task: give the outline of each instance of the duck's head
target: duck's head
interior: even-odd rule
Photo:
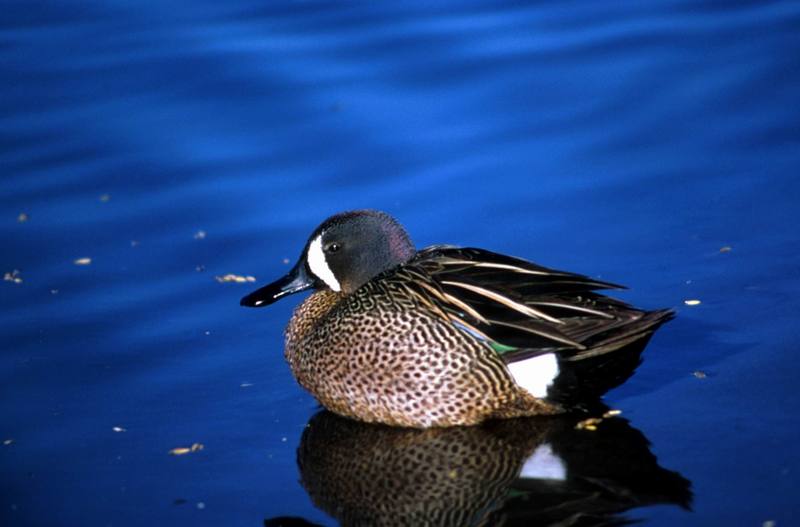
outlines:
[[[372,210],[358,210],[334,215],[317,227],[311,235],[298,262],[287,275],[272,283],[257,290],[241,299],[240,305],[250,307],[262,307],[270,304],[285,296],[311,288],[326,289],[349,294],[378,274],[406,262],[413,257],[416,251],[405,230],[394,218],[383,212]]]

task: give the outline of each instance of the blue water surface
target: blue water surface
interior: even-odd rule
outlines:
[[[590,2],[514,3],[174,1],[169,3],[5,0],[0,21],[0,270],[7,278],[0,285],[0,524],[5,525],[261,525],[265,518],[293,515],[324,526],[336,524],[300,486],[296,452],[307,423],[319,407],[292,379],[282,355],[282,330],[298,297],[258,311],[239,308],[239,297],[289,270],[314,226],[336,211],[368,207],[389,211],[406,226],[418,247],[438,243],[478,246],[630,286],[619,297],[646,308],[675,307],[679,316],[656,334],[635,377],[607,397],[650,442],[660,465],[692,481],[692,510],[666,504],[627,512],[650,525],[791,525],[800,522],[797,359],[800,300],[800,5],[796,2]],[[221,283],[214,279],[230,273],[256,277],[256,283]],[[198,443],[203,449],[171,456],[169,450]]]

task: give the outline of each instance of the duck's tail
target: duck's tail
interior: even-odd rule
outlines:
[[[585,342],[587,349],[574,352],[540,352],[535,355],[518,354],[506,363],[517,383],[536,396],[569,407],[573,407],[596,401],[605,393],[628,379],[641,362],[641,355],[654,331],[674,316],[673,310],[658,310],[645,313],[635,321],[595,337],[592,342]]]

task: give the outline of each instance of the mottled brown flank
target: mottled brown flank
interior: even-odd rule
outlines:
[[[414,427],[472,425],[490,418],[505,418],[558,412],[560,408],[535,398],[516,386],[503,362],[490,347],[426,310],[411,297],[393,289],[394,283],[376,280],[346,296],[330,291],[320,291],[313,294],[296,309],[287,329],[285,354],[295,378],[327,408],[339,414],[364,421]]]

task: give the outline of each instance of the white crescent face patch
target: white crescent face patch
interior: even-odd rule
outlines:
[[[341,291],[341,286],[327,263],[325,255],[322,248],[322,234],[319,234],[310,244],[307,253],[307,261],[310,269],[313,274],[320,279],[332,290],[337,292]]]

